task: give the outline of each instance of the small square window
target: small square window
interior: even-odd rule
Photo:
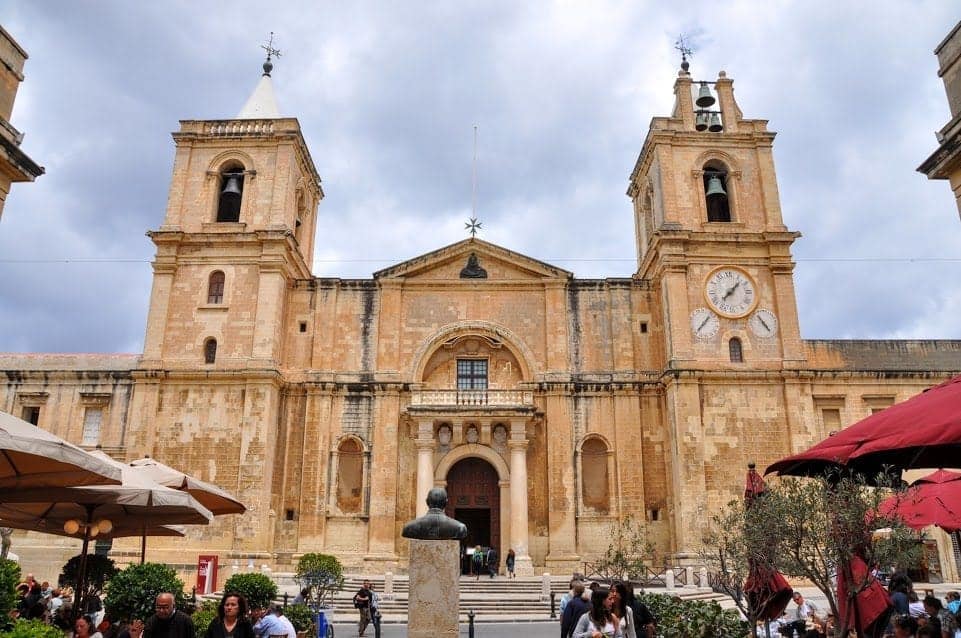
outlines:
[[[641,323],[640,321],[640,333],[643,334],[647,334],[648,332],[648,324],[646,321],[642,321]]]
[[[295,510],[293,509],[286,509],[285,516],[285,520],[287,521],[291,521],[295,520]]]
[[[306,333],[307,331],[307,323],[306,321],[303,321],[299,322],[299,332],[302,333]]]
[[[34,425],[39,425],[40,406],[28,406],[23,408],[22,419]]]

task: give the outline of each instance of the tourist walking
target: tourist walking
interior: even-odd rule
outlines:
[[[515,570],[515,566],[516,556],[513,548],[509,549],[505,559],[505,563],[507,574],[509,578],[516,578]]]
[[[575,626],[573,633],[573,638],[613,638],[618,635],[620,619],[607,607],[608,590],[599,587],[591,593],[590,610],[582,615]],[[573,600],[568,604],[573,604]]]
[[[488,549],[486,557],[487,561],[487,568],[491,579],[494,578],[498,571],[499,557],[496,549],[493,546]]]
[[[248,612],[246,599],[238,593],[229,592],[224,594],[218,606],[217,617],[212,620],[205,634],[205,638],[255,638],[252,622],[246,617]]]
[[[622,582],[616,582],[609,591],[606,603],[611,612],[619,619],[617,635],[623,638],[639,638],[636,631],[632,608],[628,604],[628,594],[627,589]]]
[[[570,597],[566,603],[561,614],[561,638],[569,638],[581,617],[590,610],[590,604],[588,600],[584,598],[585,587],[582,581],[572,581],[572,588],[570,593]]]
[[[364,632],[371,621],[371,602],[373,595],[371,584],[369,580],[364,580],[362,586],[353,597],[353,601],[355,608],[359,611],[358,632],[358,636],[364,636]]]

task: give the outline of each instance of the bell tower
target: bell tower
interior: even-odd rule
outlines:
[[[765,451],[743,438],[742,423],[766,423],[759,406],[764,405],[770,415],[782,413],[786,404],[799,405],[804,385],[789,371],[807,366],[798,323],[791,246],[800,234],[788,230],[783,223],[772,151],[774,137],[765,120],[745,119],[735,99],[732,80],[722,71],[712,80],[694,80],[685,61],[674,84],[675,104],[670,117],[654,117],[632,174],[627,193],[633,202],[638,260],[636,277],[649,282],[656,299],[652,312],[663,328],[664,437],[671,441],[668,456],[672,545],[678,559],[690,558],[699,544],[703,513],[720,504],[709,497],[716,486],[707,477],[723,475],[734,457],[739,463]]]
[[[271,48],[259,83],[236,118],[221,120],[184,120],[173,135],[176,151],[165,220],[159,229],[148,233],[157,248],[142,367],[147,368],[205,368],[209,369],[274,368],[280,365],[286,292],[294,280],[310,279],[317,206],[324,193],[297,119],[279,116],[271,80]]]
[[[627,193],[633,204],[638,262],[636,277],[650,281],[659,289],[666,340],[665,368],[739,367],[779,368],[796,366],[804,357],[797,316],[790,246],[800,233],[788,231],[782,220],[772,149],[775,134],[767,129],[767,121],[745,119],[734,97],[733,82],[722,70],[714,80],[693,80],[685,61],[674,85],[675,105],[670,117],[654,117],[631,177]]]

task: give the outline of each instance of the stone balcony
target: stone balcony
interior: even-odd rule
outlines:
[[[534,405],[533,392],[524,390],[477,390],[433,389],[431,390],[419,390],[412,392],[410,406],[415,407],[442,407],[491,408],[506,408],[529,407]]]

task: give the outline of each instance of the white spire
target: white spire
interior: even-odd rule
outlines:
[[[279,111],[275,97],[271,78],[268,73],[264,73],[253,92],[250,96],[235,119],[276,119],[281,117]]]

